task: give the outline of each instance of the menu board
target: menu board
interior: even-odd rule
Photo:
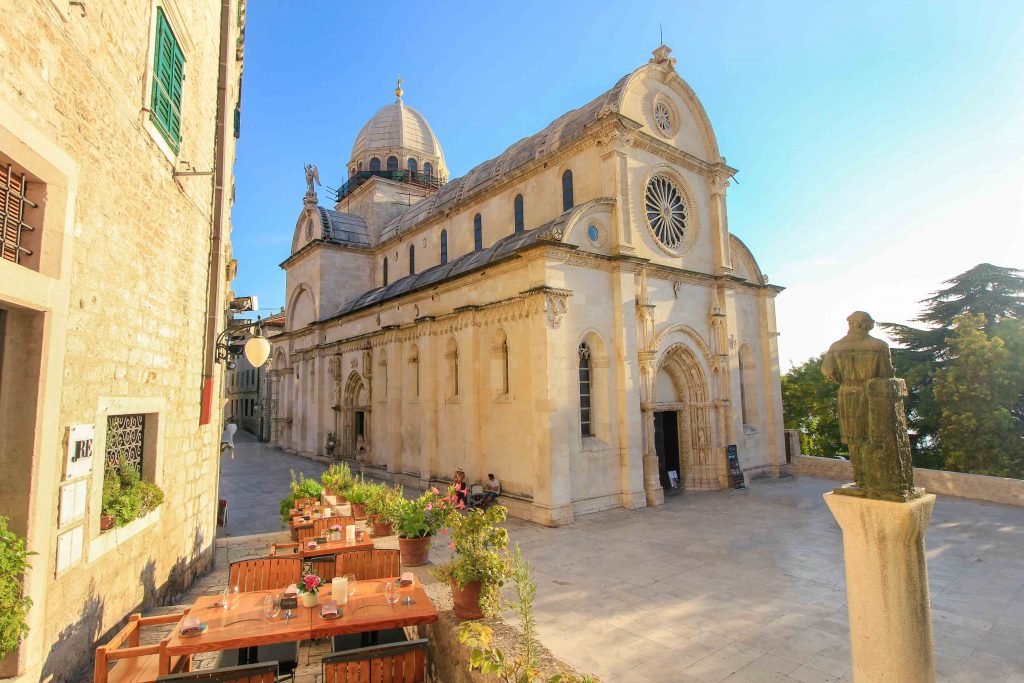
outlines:
[[[738,456],[737,445],[727,445],[727,456],[734,489],[745,489],[745,484],[743,474],[739,463]]]

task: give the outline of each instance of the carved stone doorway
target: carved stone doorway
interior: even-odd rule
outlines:
[[[361,376],[353,371],[346,382],[341,409],[341,431],[339,443],[343,457],[353,459],[361,459],[362,455],[369,450],[370,420],[370,408],[366,388]]]
[[[715,463],[710,420],[710,403],[708,383],[699,362],[693,352],[686,345],[676,344],[665,353],[657,372],[656,387],[656,401],[654,405],[656,447],[658,422],[657,415],[671,414],[675,416],[677,455],[679,460],[681,487],[689,491],[719,489],[721,485],[719,474],[719,463]],[[669,438],[670,427],[666,429],[664,416],[662,422],[662,440]],[[659,450],[659,470],[662,465],[662,451],[668,459],[669,447]],[[662,484],[666,481],[669,468],[665,467]]]
[[[679,427],[680,415],[678,411],[656,411],[654,415],[655,448],[658,458],[659,475],[665,495],[677,494],[682,490],[683,475],[680,459],[680,450]]]

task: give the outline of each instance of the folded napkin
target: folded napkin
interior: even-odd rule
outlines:
[[[414,576],[412,572],[402,572],[398,583],[402,586],[408,586],[414,584]]]
[[[297,595],[298,591],[296,584],[291,584],[285,588],[284,593],[287,596],[292,596]]]
[[[189,636],[196,635],[202,632],[202,625],[197,617],[186,617],[182,619],[180,633],[184,636]]]
[[[337,601],[331,600],[324,602],[321,606],[321,616],[330,618],[338,615],[338,605]]]
[[[308,542],[307,547],[310,549],[315,549],[317,546],[316,542],[312,541]]]

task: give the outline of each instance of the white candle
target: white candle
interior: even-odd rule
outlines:
[[[332,599],[336,601],[339,605],[343,605],[347,603],[348,593],[348,581],[347,577],[336,577],[332,579]]]

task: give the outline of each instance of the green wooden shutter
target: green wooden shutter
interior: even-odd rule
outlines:
[[[151,118],[176,154],[180,149],[181,131],[181,115],[182,91],[184,75],[184,56],[162,9],[157,7],[157,27],[155,47],[153,86],[151,106]]]

